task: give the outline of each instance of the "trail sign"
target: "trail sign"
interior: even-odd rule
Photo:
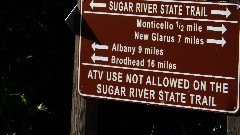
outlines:
[[[168,1],[148,0],[132,1],[128,0],[124,1],[108,0],[87,0],[81,2],[81,14],[80,29],[79,70],[78,76],[79,88],[79,93],[83,96],[114,100],[176,107],[218,112],[231,113],[236,113],[239,108],[239,22],[240,15],[237,4],[229,3],[196,2],[182,1]]]

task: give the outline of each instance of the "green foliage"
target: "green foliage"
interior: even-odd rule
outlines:
[[[48,112],[48,108],[43,105],[43,103],[41,103],[41,104],[37,106],[37,108],[39,111],[43,111]]]

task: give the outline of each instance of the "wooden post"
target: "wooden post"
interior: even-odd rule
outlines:
[[[97,135],[97,129],[98,109],[98,101],[95,99],[87,99],[81,96],[80,95],[78,92],[78,80],[79,54],[79,46],[80,46],[79,42],[80,36],[76,35],[75,40],[75,46],[74,63],[73,82],[72,101],[71,123],[71,135]],[[80,9],[80,1],[78,0],[78,9]],[[80,16],[75,16],[78,17]],[[79,25],[81,24],[76,24]]]
[[[240,117],[238,116],[227,116],[227,135],[240,135]]]
[[[85,124],[86,106],[86,99],[85,99],[79,95],[77,88],[78,82],[77,70],[78,66],[78,60],[79,36],[76,36],[75,39],[75,46],[74,63],[73,81],[72,102],[72,106],[71,119],[71,135],[85,135]]]

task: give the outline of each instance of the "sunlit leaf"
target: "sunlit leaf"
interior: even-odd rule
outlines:
[[[39,111],[43,111],[47,112],[48,110],[49,109],[42,104],[44,103],[41,103],[41,104],[37,106],[37,108]]]
[[[30,55],[25,58],[28,59],[29,59],[33,57],[34,56]]]
[[[24,94],[22,95],[21,96],[22,102],[25,104],[27,104],[27,99],[26,99]]]

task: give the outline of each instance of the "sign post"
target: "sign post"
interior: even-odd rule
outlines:
[[[173,107],[217,112],[228,113],[236,113],[239,108],[239,20],[240,17],[237,4],[225,3],[199,2],[171,1],[143,0],[139,1],[91,0],[87,0],[81,2],[80,35],[79,59],[78,80],[78,89],[81,96],[131,102],[158,105]]]

